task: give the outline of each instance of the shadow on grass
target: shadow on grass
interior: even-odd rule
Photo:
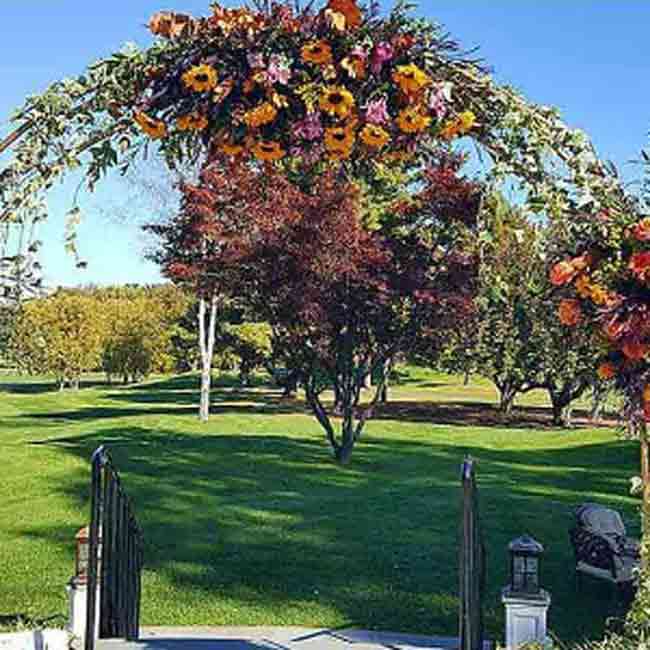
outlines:
[[[0,392],[19,395],[32,395],[55,392],[59,392],[59,385],[54,381],[46,381],[4,382],[0,377]],[[79,388],[80,390],[93,388],[110,387],[107,381],[88,379],[81,379]],[[67,393],[71,389],[66,389]]]
[[[627,479],[637,459],[634,443],[619,442],[558,449],[500,449],[481,447],[480,440],[466,447],[455,444],[374,436],[359,443],[351,465],[343,468],[327,461],[325,446],[316,438],[250,434],[212,435],[157,432],[143,427],[129,426],[37,443],[58,446],[79,458],[88,459],[96,446],[109,440],[129,494],[133,496],[146,537],[145,623],[165,623],[147,618],[148,577],[166,585],[170,600],[163,605],[167,616],[182,618],[186,599],[207,610],[227,600],[241,611],[253,610],[261,602],[279,618],[299,604],[308,610],[323,607],[339,612],[352,626],[453,636],[457,625],[457,534],[459,519],[459,465],[466,452],[478,459],[483,524],[488,542],[489,572],[486,624],[492,638],[503,634],[499,590],[506,581],[506,546],[511,539],[526,531],[542,541],[547,548],[542,581],[553,594],[552,628],[565,640],[601,634],[605,618],[611,613],[608,586],[598,584],[578,597],[574,589],[568,533],[574,507],[583,500],[601,501],[633,514],[632,499],[613,500],[611,494],[625,494]],[[89,473],[80,472],[59,489],[77,501],[88,502]],[[27,527],[23,532],[59,545],[71,532],[49,527]]]

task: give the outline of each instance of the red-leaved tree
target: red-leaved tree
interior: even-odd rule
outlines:
[[[414,191],[404,190],[369,230],[363,217],[363,201],[358,187],[332,173],[321,176],[307,192],[270,169],[262,171],[245,166],[213,164],[205,170],[197,186],[184,186],[183,211],[170,222],[156,229],[162,241],[158,258],[171,278],[201,277],[220,284],[220,290],[241,299],[259,318],[269,322],[282,340],[288,368],[301,375],[308,403],[325,432],[336,460],[347,462],[383,390],[390,358],[410,350],[424,328],[438,327],[441,331],[457,324],[471,308],[476,276],[476,259],[470,250],[480,199],[479,186],[459,177],[460,159],[445,156],[436,158],[413,182]],[[373,396],[363,404],[362,391],[369,372],[376,378]],[[333,387],[337,404],[336,417],[323,401],[323,391]]]

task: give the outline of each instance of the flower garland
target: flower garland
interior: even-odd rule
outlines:
[[[135,123],[152,139],[174,138],[199,132],[213,154],[310,167],[338,163],[395,159],[395,154],[413,154],[436,140],[448,141],[471,132],[477,121],[471,109],[455,115],[441,70],[429,53],[435,44],[435,30],[413,22],[381,20],[369,8],[358,6],[356,0],[331,0],[319,11],[306,10],[297,14],[289,5],[277,4],[270,11],[223,8],[216,3],[209,18],[194,18],[165,12],[154,15],[149,25],[153,34],[193,53],[182,66],[156,67],[136,101]]]

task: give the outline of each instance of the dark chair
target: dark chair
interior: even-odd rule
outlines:
[[[594,503],[584,503],[575,510],[575,525],[570,531],[570,537],[575,556],[575,570],[578,577],[582,574],[605,580],[619,587],[624,587],[633,583],[640,564],[640,545],[638,540],[628,537],[622,518],[617,511]]]

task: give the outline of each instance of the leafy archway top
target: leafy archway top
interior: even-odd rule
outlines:
[[[575,211],[624,211],[630,207],[615,174],[599,160],[586,134],[566,126],[554,108],[532,104],[512,88],[497,84],[479,63],[464,56],[438,25],[411,16],[406,0],[398,0],[389,15],[380,17],[375,4],[358,7],[355,0],[330,0],[325,4],[255,0],[249,8],[225,9],[213,3],[209,17],[199,18],[167,12],[154,15],[149,27],[157,37],[152,47],[142,50],[130,47],[90,66],[82,76],[53,83],[43,94],[31,97],[11,118],[15,128],[0,144],[0,153],[13,147],[13,155],[0,173],[0,227],[44,218],[44,194],[66,173],[81,168],[89,190],[113,168],[122,173],[153,145],[171,169],[190,157],[248,157],[253,163],[278,165],[298,179],[335,165],[355,174],[371,175],[380,169],[425,155],[433,148],[451,146],[455,137],[470,137],[489,160],[489,180],[516,179],[533,209],[555,217]]]

